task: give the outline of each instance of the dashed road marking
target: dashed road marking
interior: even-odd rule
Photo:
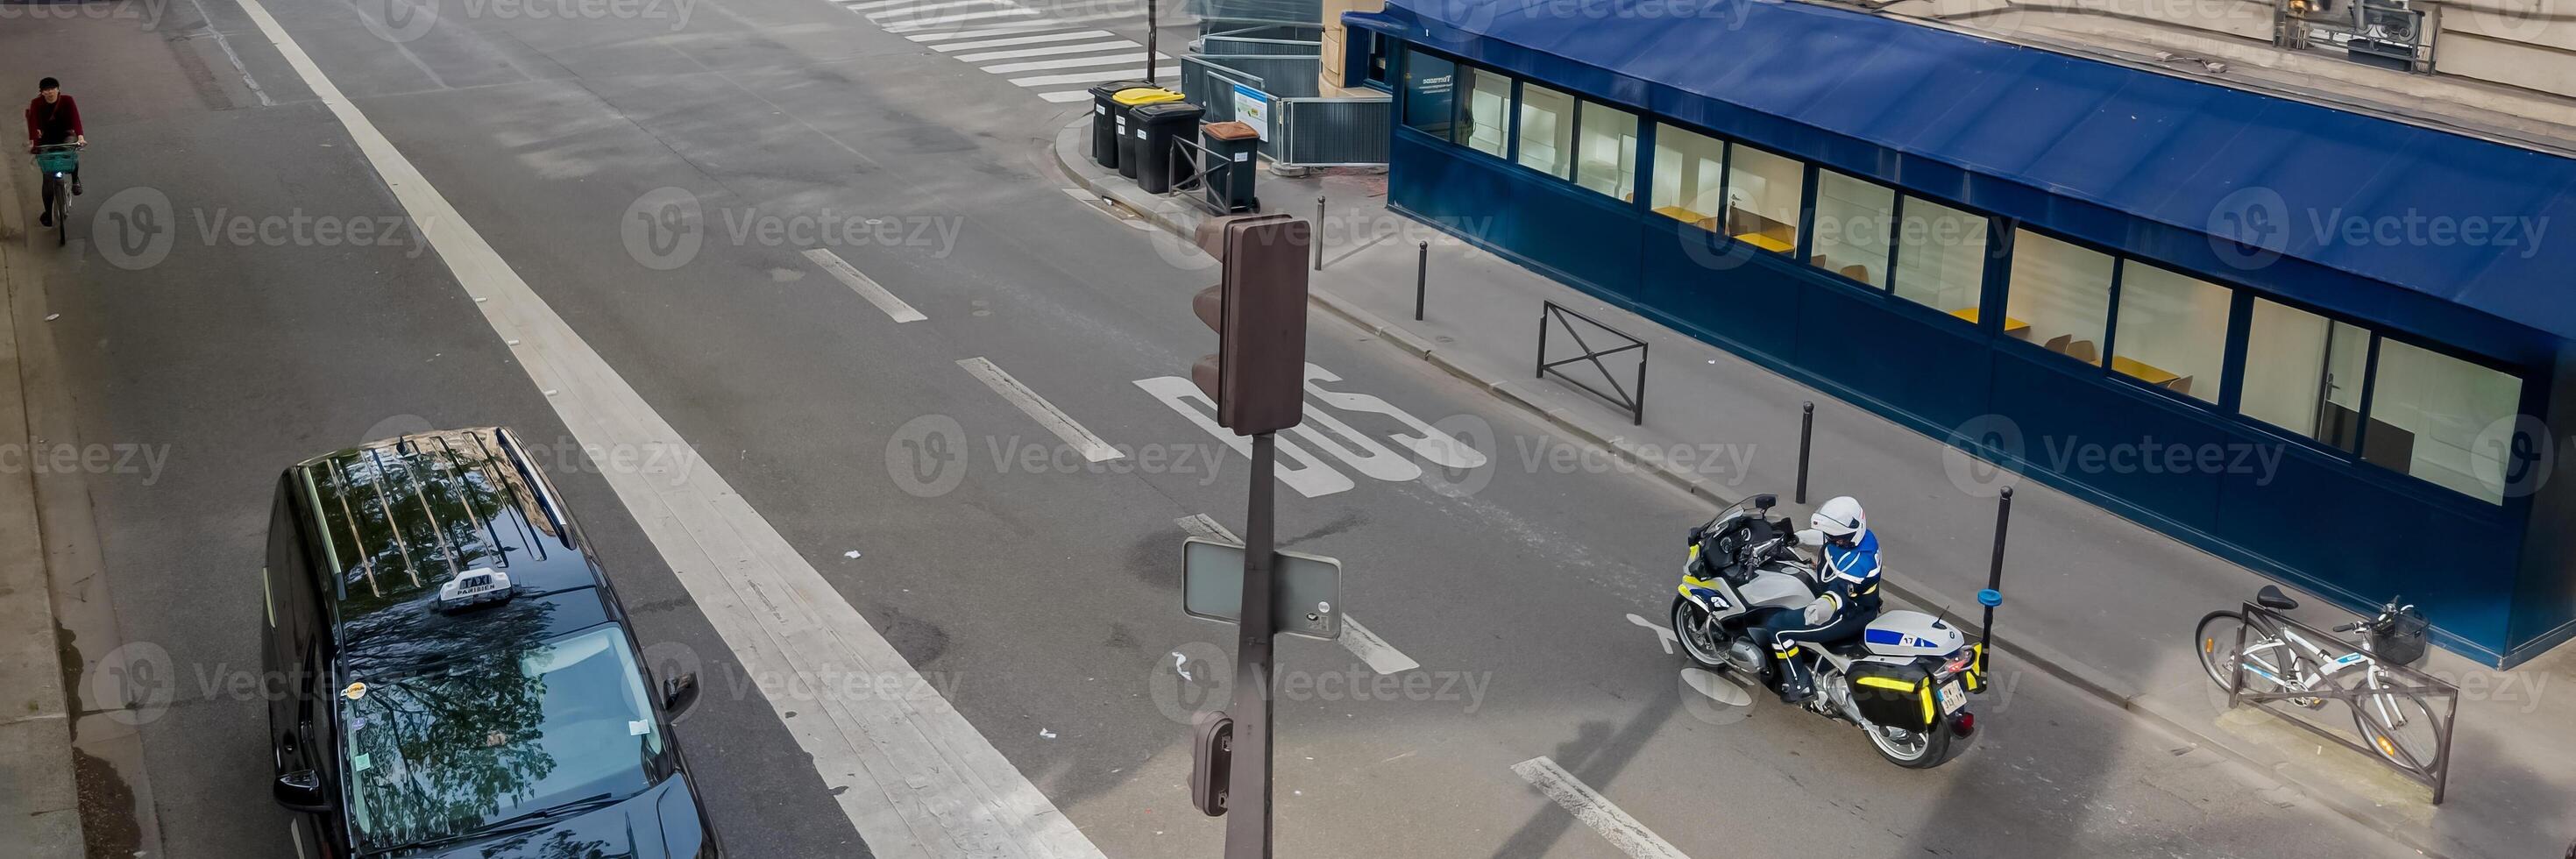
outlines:
[[[818,248],[805,251],[804,255],[885,313],[896,323],[927,320],[926,316],[859,271],[853,266],[828,250]]]
[[[1547,757],[1541,756],[1515,765],[1511,768],[1583,823],[1601,834],[1620,850],[1635,859],[1688,859],[1687,856]]]
[[[1121,459],[1124,455],[1111,445],[1082,426],[1047,400],[987,359],[976,357],[955,362],[1079,452],[1090,462],[1103,462]]]

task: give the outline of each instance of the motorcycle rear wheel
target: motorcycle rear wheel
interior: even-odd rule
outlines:
[[[1874,749],[1889,762],[1907,769],[1930,769],[1948,761],[1954,735],[1947,719],[1941,719],[1927,730],[1918,732],[1867,724],[1860,726],[1869,736]]]
[[[1724,655],[1725,644],[1712,638],[1706,631],[1708,611],[1685,597],[1677,594],[1672,604],[1670,619],[1674,634],[1685,657],[1700,668],[1715,672],[1729,670]]]

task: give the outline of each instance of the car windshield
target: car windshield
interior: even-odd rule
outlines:
[[[622,797],[650,787],[664,743],[646,697],[644,684],[620,627],[609,623],[529,647],[500,647],[408,663],[424,666],[412,676],[356,677],[340,693],[347,759],[349,816],[361,851],[383,850],[466,833],[565,803],[603,795]]]

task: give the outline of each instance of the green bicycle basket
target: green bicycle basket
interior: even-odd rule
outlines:
[[[78,151],[62,150],[39,152],[35,157],[38,168],[41,172],[47,173],[68,172],[76,169],[78,161]]]

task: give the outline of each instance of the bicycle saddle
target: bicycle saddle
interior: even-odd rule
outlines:
[[[2266,585],[2258,591],[2257,602],[2259,606],[2277,611],[2287,611],[2297,609],[2298,603],[2284,593],[2276,585]]]

